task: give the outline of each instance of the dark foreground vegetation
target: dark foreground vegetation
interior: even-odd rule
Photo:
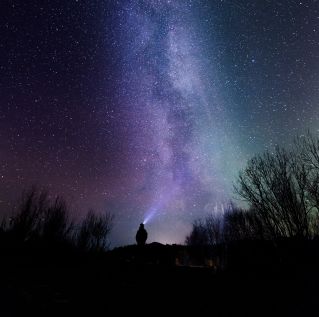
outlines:
[[[153,244],[142,247],[132,246],[121,248],[105,253],[81,253],[73,252],[51,255],[23,253],[8,254],[1,257],[1,270],[2,274],[0,287],[1,309],[1,316],[115,316],[130,315],[135,316],[180,315],[246,316],[316,316],[318,298],[318,259],[313,257],[299,262],[298,257],[302,257],[305,252],[295,254],[287,252],[296,262],[288,258],[284,261],[274,262],[267,257],[274,251],[270,248],[268,253],[264,254],[257,245],[248,245],[244,243],[233,248],[229,267],[220,271],[208,266],[190,265],[176,265],[175,256],[181,252],[189,252],[187,247]],[[318,244],[308,246],[311,255],[312,247],[318,249]],[[194,249],[193,252],[202,254],[206,251]]]
[[[196,220],[184,246],[154,243],[143,246],[134,245],[109,250],[109,233],[112,228],[113,218],[110,213],[98,214],[91,212],[79,223],[73,222],[62,198],[51,198],[46,194],[32,190],[25,195],[16,213],[3,220],[0,231],[1,278],[0,291],[0,316],[91,316],[108,315],[112,316],[173,315],[260,316],[314,316],[318,315],[319,280],[319,143],[310,134],[297,140],[292,150],[279,149],[253,158],[239,176],[235,190],[246,202],[247,208],[243,209],[232,205],[225,211],[208,215],[203,219]]]

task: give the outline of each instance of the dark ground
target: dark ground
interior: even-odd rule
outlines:
[[[138,258],[126,260],[118,254],[129,252],[131,256],[137,250],[132,247],[126,251],[114,251],[110,254],[90,255],[69,254],[64,257],[20,254],[12,253],[1,257],[0,316],[142,316],[169,315],[181,316],[186,314],[196,316],[319,316],[319,310],[319,269],[313,264],[276,269],[263,267],[262,271],[249,268],[229,269],[219,272],[211,268],[175,266],[171,263],[155,263]]]

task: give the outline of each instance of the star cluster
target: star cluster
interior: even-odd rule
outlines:
[[[1,3],[0,48],[0,213],[5,214],[12,211],[15,202],[21,191],[34,184],[48,188],[52,194],[61,193],[72,207],[74,217],[81,218],[90,207],[100,211],[109,210],[115,214],[115,226],[113,232],[113,245],[132,243],[139,223],[144,221],[149,232],[149,240],[166,243],[183,242],[193,220],[208,213],[222,210],[233,196],[232,185],[238,172],[252,155],[280,144],[289,144],[295,135],[308,129],[318,134],[319,18],[319,3],[315,1],[288,1],[193,0],[53,1],[46,3],[35,0],[28,3],[21,1],[6,1]]]

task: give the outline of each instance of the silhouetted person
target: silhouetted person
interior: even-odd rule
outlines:
[[[136,234],[136,241],[138,245],[145,245],[147,238],[147,234],[148,236],[146,229],[145,231],[144,225],[145,224],[141,223],[138,230]]]

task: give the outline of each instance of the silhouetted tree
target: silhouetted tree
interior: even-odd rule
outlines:
[[[295,139],[295,162],[294,167],[295,171],[298,176],[298,183],[305,188],[306,192],[305,200],[307,200],[308,208],[307,212],[309,220],[309,231],[311,235],[319,235],[319,163],[319,139],[315,138],[309,131],[307,134]]]
[[[223,240],[223,214],[219,214],[210,214],[202,219],[198,219],[193,222],[191,233],[186,237],[185,243],[188,245],[201,245],[212,246],[221,243]]]
[[[263,227],[254,210],[246,210],[230,205],[224,213],[216,213],[208,215],[202,219],[198,219],[194,221],[191,233],[186,238],[185,243],[188,245],[199,245],[214,246],[226,242],[251,239],[260,239],[264,238]]]
[[[60,197],[57,197],[52,204],[48,206],[44,213],[41,219],[41,227],[40,231],[41,235],[45,242],[52,243],[56,243],[67,242],[70,238],[72,233],[73,227],[73,222],[69,218],[66,202]]]
[[[264,235],[262,222],[258,218],[254,210],[245,210],[237,207],[233,207],[225,212],[224,217],[224,226],[223,230],[224,240],[227,242],[239,240],[256,239],[263,239]]]
[[[204,225],[207,237],[207,243],[212,246],[220,243],[223,242],[224,238],[223,230],[224,222],[224,215],[219,213],[213,213],[215,214],[210,214],[205,217],[204,221]]]
[[[70,218],[67,205],[63,198],[57,197],[51,200],[45,191],[39,192],[34,188],[24,194],[16,213],[11,216],[9,220],[4,219],[0,227],[1,235],[6,235],[12,243],[19,245],[31,242],[35,245],[41,245],[45,247],[61,247],[73,244],[76,247],[89,251],[98,251],[105,250],[109,246],[108,237],[113,225],[113,217],[110,213],[106,213],[97,215],[90,211],[80,225],[77,232],[73,222]]]
[[[273,153],[267,152],[262,155],[258,155],[249,161],[246,168],[239,175],[238,182],[235,188],[236,192],[246,201],[254,211],[258,221],[262,224],[264,233],[268,238],[289,237],[309,237],[310,233],[311,211],[313,207],[309,201],[308,188],[308,172],[304,163],[300,156],[295,153],[289,153],[285,150],[278,147]]]
[[[24,194],[16,213],[11,216],[8,221],[3,222],[2,229],[10,237],[12,242],[20,243],[33,242],[49,243],[51,244],[64,242],[65,243],[70,242],[72,234],[73,222],[69,219],[68,210],[65,202],[61,197],[57,197],[53,200],[49,198],[47,192],[43,191],[39,192],[34,188]]]
[[[41,219],[44,214],[48,204],[47,193],[43,191],[43,192],[38,193],[34,187],[29,192],[24,193],[19,207],[16,213],[10,217],[9,223],[7,225],[7,230],[15,241],[25,242],[37,236],[40,236],[41,226]]]
[[[107,249],[109,246],[108,237],[111,230],[113,226],[113,215],[107,211],[103,214],[96,214],[91,210],[86,216],[82,223],[80,225],[79,230],[77,236],[77,244],[81,249],[91,251],[99,251]]]
[[[198,219],[194,221],[192,225],[192,229],[190,233],[186,238],[185,241],[186,245],[193,246],[201,246],[208,245],[208,237],[206,229],[203,220],[199,219]]]

